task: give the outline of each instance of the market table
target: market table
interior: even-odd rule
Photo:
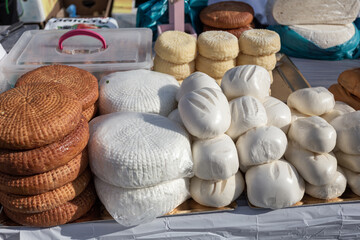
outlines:
[[[341,203],[322,205],[295,207],[277,210],[257,209],[250,208],[244,198],[237,201],[238,207],[232,211],[171,216],[161,217],[149,223],[130,228],[122,227],[113,220],[70,224],[49,228],[14,227],[0,226],[0,239],[130,239],[181,239],[185,238],[198,239],[295,239],[303,238],[308,239],[360,239],[360,203]],[[360,60],[326,61],[291,58],[293,62],[312,86],[323,86],[327,87],[336,82],[338,75],[343,71],[347,69],[360,66]]]

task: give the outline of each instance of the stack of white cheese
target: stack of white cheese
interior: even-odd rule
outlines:
[[[189,190],[189,177],[193,177],[193,166],[190,142],[188,133],[180,126],[162,115],[167,116],[176,106],[176,96],[179,86],[175,78],[169,75],[145,70],[130,71],[113,73],[102,78],[100,82],[100,111],[103,115],[96,118],[90,122],[89,156],[91,169],[95,175],[95,185],[98,196],[107,210],[116,221],[125,226],[130,226],[149,221],[170,211],[190,197]]]
[[[229,104],[216,81],[205,73],[200,72],[196,72],[184,80],[177,95],[178,105],[178,110],[170,114],[169,118],[181,123],[193,137],[192,149],[195,177],[192,178],[190,184],[190,192],[193,199],[203,205],[213,207],[222,207],[229,204],[240,196],[244,189],[245,185],[243,177],[239,170],[239,164],[237,151],[234,143],[229,136],[224,134],[229,127],[231,119]]]
[[[313,197],[323,199],[330,199],[338,197],[345,191],[346,185],[346,179],[341,168],[337,166],[337,161],[332,151],[336,145],[337,137],[335,129],[327,122],[350,110],[341,103],[337,103],[337,106],[334,110],[335,102],[333,95],[325,88],[321,87],[301,89],[290,94],[287,100],[288,106],[292,109],[293,115],[293,120],[288,133],[289,145],[285,154],[285,158],[294,165],[306,182],[305,192]]]
[[[281,159],[287,147],[287,139],[285,133],[291,120],[291,114],[289,109],[285,104],[278,100],[269,96],[270,82],[270,77],[268,72],[265,68],[254,65],[244,65],[229,70],[224,76],[222,82],[221,87],[227,97],[230,101],[231,119],[231,124],[226,133],[235,141],[239,156],[240,165],[240,169],[247,174],[245,176],[247,187],[247,195],[250,202],[257,207],[274,208],[288,207],[297,202],[303,197],[304,191],[304,184],[303,180],[292,165]]]
[[[277,24],[286,25],[291,29],[306,39],[312,42],[320,48],[325,49],[340,45],[350,40],[355,35],[355,28],[353,21],[355,20],[360,9],[360,1],[356,0],[344,0],[340,1],[336,0],[305,0],[301,1],[295,0],[269,0],[267,6],[269,13],[268,18],[273,18]],[[282,43],[286,46],[286,42]]]

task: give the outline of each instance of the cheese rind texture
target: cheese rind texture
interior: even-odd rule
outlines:
[[[234,143],[230,137],[224,134],[215,138],[203,140],[197,140],[192,143],[192,149],[194,165],[194,172],[197,177],[201,179],[218,181],[219,180],[225,180],[229,178],[237,172],[239,167],[239,161],[236,147]]]
[[[297,142],[300,146],[309,151],[317,153],[327,153],[331,152],[334,148],[336,144],[337,138],[337,134],[333,126],[332,126],[320,117],[316,116],[311,117],[303,118],[298,119],[291,124],[288,134],[288,138]]]
[[[207,31],[200,34],[197,41],[199,54],[209,59],[222,61],[227,60],[235,59],[239,52],[239,48],[238,39],[232,34],[225,31]]]
[[[176,100],[179,102],[182,96],[192,91],[200,89],[206,87],[213,88],[219,90],[221,90],[220,86],[217,83],[214,78],[211,77],[205,73],[201,72],[195,72],[183,80],[182,85],[181,83],[180,88],[176,95]]]
[[[181,98],[178,107],[182,121],[190,134],[201,139],[213,138],[226,132],[230,125],[231,119],[229,104],[224,94],[218,90],[210,88],[204,88],[187,93]]]
[[[194,60],[196,56],[197,50],[197,42],[196,38],[191,35],[184,32],[178,31],[166,31],[159,36],[155,42],[154,50],[158,56],[167,61],[177,64],[181,64],[188,63]]]
[[[260,66],[254,65],[245,65],[241,66],[238,66],[227,71],[223,77],[221,84],[222,90],[229,100],[231,100],[235,98],[249,95],[259,99],[261,102],[265,97],[269,96],[270,83],[271,81],[269,73],[266,69]]]
[[[360,9],[360,2],[356,0],[315,0],[317,1],[309,0],[300,1],[296,0],[272,0],[267,3],[270,14],[271,14],[276,22],[281,25],[310,24],[345,24],[352,23],[356,18]]]
[[[315,116],[319,116],[326,113],[331,111],[335,107],[335,102],[334,95],[325,88],[323,87],[315,87],[313,88],[306,88],[297,90],[293,92],[288,96],[287,103],[290,108],[294,108],[300,112],[307,115]]]
[[[100,80],[100,86],[99,109],[101,114],[105,114],[122,111],[128,111],[152,113],[158,114],[166,116],[173,110],[175,109],[177,105],[175,97],[179,88],[179,84],[173,76],[157,72],[146,70],[131,70],[133,71],[118,72],[107,75]]]
[[[255,56],[259,56],[270,55],[280,51],[281,46],[279,34],[274,31],[269,30],[265,29],[254,29],[243,32],[239,38],[239,42],[240,52],[244,54]]]
[[[360,111],[356,111],[339,116],[329,123],[335,128],[337,135],[336,143],[336,147],[341,151],[348,154],[360,154]]]
[[[242,65],[258,65],[264,68],[268,71],[272,71],[275,68],[277,60],[276,59],[276,55],[274,54],[259,56],[254,56],[246,54],[240,53],[239,52],[236,63],[237,66]]]
[[[320,154],[314,153],[304,149],[298,144],[296,142],[290,141],[288,145],[287,149],[285,153],[285,158],[294,166],[305,181],[313,185],[319,186],[331,183],[335,176],[337,167],[337,161],[335,157],[332,153],[328,154],[329,153]]]
[[[225,180],[219,181],[213,181],[205,180],[195,177],[192,178],[190,182],[190,192],[193,199],[197,202],[203,205],[211,207],[223,207],[229,204],[240,196],[243,191],[245,186],[245,182],[241,172],[238,171],[236,174]]]
[[[175,64],[162,59],[162,58],[157,55],[156,55],[154,59],[154,63],[153,70],[159,72],[164,73],[170,75],[174,77],[178,80],[181,80],[187,77],[192,73],[195,71],[195,62],[194,60],[188,63],[180,64]]]
[[[352,38],[355,34],[355,28],[354,24],[350,23],[345,25],[323,25],[325,24],[317,25],[293,25],[288,27],[306,39],[312,42],[320,48],[325,49],[333,47],[344,44]]]
[[[268,120],[267,123],[268,126],[274,126],[279,128],[284,131],[285,135],[287,133],[292,119],[291,114],[290,108],[284,103],[276,98],[269,96],[268,95],[263,103],[264,108],[265,108]]]
[[[226,72],[227,71],[232,68],[236,66],[236,59],[224,60],[213,60],[205,57],[201,55],[198,55],[196,59],[196,70],[207,74],[212,77],[216,79],[222,78]]]
[[[172,210],[185,201],[190,197],[189,190],[189,178],[182,178],[169,181],[152,187],[137,189],[128,189],[114,186],[103,181],[95,176],[95,188],[100,200],[113,218],[120,224],[127,227],[149,222],[160,216],[165,214]]]
[[[292,165],[286,161],[282,160],[278,160],[273,162],[252,167],[247,171],[245,176],[247,187],[247,191],[248,201],[255,206],[265,208],[277,209],[291,206],[302,199],[305,189],[305,184],[303,179]]]
[[[265,126],[252,129],[240,136],[236,143],[237,148],[239,156],[239,160],[242,166],[248,167],[266,163],[274,161],[280,159],[283,155],[287,147],[287,139],[285,133],[280,129],[276,127],[272,126]]]
[[[358,155],[348,154],[341,151],[336,151],[334,153],[336,157],[338,164],[343,167],[349,169],[351,169],[353,172],[360,173],[360,155]]]
[[[229,104],[230,108],[231,116],[231,123],[226,133],[228,135],[234,140],[235,140],[241,135],[251,129],[255,127],[266,125],[268,120],[265,109],[261,102],[255,98],[250,96],[245,96],[231,100]]]
[[[94,174],[105,182],[119,187],[128,188],[142,188],[151,186],[177,178],[193,176],[193,166],[190,143],[188,135],[183,128],[169,119],[160,115],[130,112],[120,112],[118,113],[108,114],[95,119],[90,122],[90,137],[88,148],[91,168]]]
[[[335,105],[332,111],[329,112],[322,115],[320,116],[323,118],[328,122],[330,123],[331,121],[337,117],[342,115],[346,113],[354,112],[356,110],[347,104],[343,102],[339,101],[335,101]]]
[[[309,195],[316,198],[321,199],[325,199],[327,200],[335,198],[341,196],[344,192],[346,188],[347,182],[344,172],[339,166],[334,177],[331,182],[325,185],[318,186],[310,184],[311,183],[306,183],[305,188],[305,192]]]

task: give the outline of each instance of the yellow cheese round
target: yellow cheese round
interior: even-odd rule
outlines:
[[[239,43],[240,51],[244,54],[255,56],[259,56],[270,55],[280,51],[281,46],[280,39],[279,35],[275,32],[270,30],[264,29],[254,29],[248,30],[243,32],[239,38]]]
[[[238,57],[237,58],[237,65],[258,65],[264,67],[266,70],[271,71],[275,68],[276,64],[276,58],[275,54],[268,55],[262,56],[255,56],[239,53]]]
[[[196,59],[196,70],[207,74],[212,77],[216,79],[218,79],[222,78],[226,71],[234,67],[236,63],[236,59],[232,59],[223,61],[212,60],[202,56],[199,54]]]
[[[189,75],[195,71],[195,62],[194,60],[188,63],[180,64],[175,64],[167,61],[156,55],[154,59],[154,71],[155,71],[167,74],[174,76],[177,80],[182,80],[189,76]]]

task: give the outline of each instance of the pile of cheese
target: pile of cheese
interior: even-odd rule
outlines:
[[[188,134],[183,128],[166,117],[176,106],[176,95],[180,86],[173,76],[147,70],[135,70],[131,71],[113,73],[102,78],[100,82],[100,89],[99,108],[102,115],[94,119],[90,123],[89,153],[91,170],[95,175],[95,187],[98,195],[107,210],[116,221],[125,226],[131,226],[150,221],[172,210],[190,197],[189,190],[189,177],[193,177],[193,166],[190,142]]]
[[[232,34],[225,31],[207,31],[200,34],[197,40],[192,36],[183,32],[173,31],[168,31],[159,36],[155,43],[155,48],[156,54],[154,62],[154,71],[165,73],[174,76],[180,83],[194,71],[192,66],[193,62],[189,63],[183,63],[195,59],[194,68],[198,71],[205,73],[216,80],[220,84],[225,72],[238,65],[244,65],[253,64],[261,66],[267,69],[270,73],[272,82],[272,71],[275,67],[276,63],[276,58],[275,53],[280,50],[280,39],[278,34],[273,31],[262,29],[253,29],[243,32],[239,39]],[[167,61],[180,64],[181,59],[183,65],[172,65],[165,61],[160,61],[159,58],[163,58],[163,54],[168,57]],[[179,39],[185,39],[180,42]]]

